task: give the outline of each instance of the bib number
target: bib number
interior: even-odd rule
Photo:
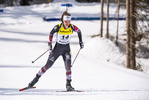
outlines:
[[[64,35],[58,34],[57,41],[58,43],[63,44],[68,44],[70,41],[70,35]]]

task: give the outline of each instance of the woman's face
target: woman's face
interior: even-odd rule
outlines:
[[[64,21],[63,19],[63,21],[65,28],[68,28],[69,24],[70,26],[70,21]]]

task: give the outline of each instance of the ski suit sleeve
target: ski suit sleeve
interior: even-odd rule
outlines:
[[[56,31],[57,33],[60,27],[58,26],[60,25],[58,25],[54,26],[54,27],[51,31],[49,35],[49,44],[53,44],[52,43],[53,36]]]
[[[78,34],[79,42],[82,42],[82,34],[80,29],[74,25],[73,26],[73,31],[77,32]]]

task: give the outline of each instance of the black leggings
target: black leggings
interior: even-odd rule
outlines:
[[[70,48],[69,44],[62,44],[56,43],[56,44],[53,50],[50,54],[46,64],[44,64],[46,65],[42,67],[38,73],[39,76],[42,76],[54,63],[59,56],[62,55],[65,65],[66,72],[66,76],[67,80],[71,80],[71,59]]]

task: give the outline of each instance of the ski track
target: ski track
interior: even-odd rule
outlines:
[[[55,100],[71,100],[69,99],[76,100],[83,100],[81,99],[89,100],[93,99],[94,100],[100,100],[98,99],[107,100],[148,100],[149,92],[149,90],[108,90],[86,89],[84,91],[86,92],[55,92],[60,89],[32,89],[20,92],[18,90],[20,89],[16,88],[0,88],[0,95],[1,99],[0,100],[7,100],[11,98],[11,99],[31,100],[35,99],[38,100],[43,100],[41,99],[48,100],[50,99]],[[82,90],[84,89],[80,89]]]
[[[20,92],[19,89],[20,88],[0,88],[0,95],[97,95],[103,93],[127,93],[125,92],[129,93],[127,92],[131,93],[135,92],[136,93],[146,92],[147,94],[149,91],[149,90],[104,90],[100,89],[102,90],[98,89],[100,90],[94,89],[87,89],[89,90],[85,89],[80,89],[81,91],[85,91],[83,92],[56,92],[59,91],[65,91],[61,89],[60,90],[58,89],[31,89],[25,90]]]

